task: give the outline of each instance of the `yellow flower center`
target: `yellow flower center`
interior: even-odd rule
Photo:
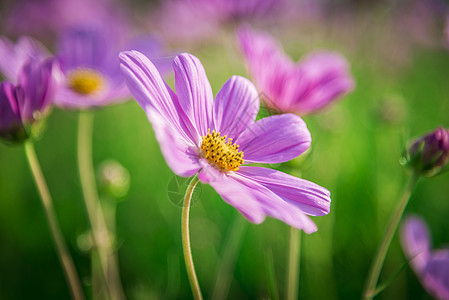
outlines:
[[[201,146],[202,153],[203,157],[207,159],[209,163],[218,169],[225,172],[230,171],[237,171],[240,165],[244,163],[243,156],[243,152],[239,150],[239,145],[232,144],[232,138],[227,139],[227,136],[220,136],[220,133],[213,130],[211,134],[209,130],[207,135],[202,137],[203,138]]]
[[[68,77],[69,87],[74,91],[80,94],[84,95],[88,95],[92,94],[101,90],[104,85],[104,79],[101,73],[92,69],[86,68],[79,68],[72,70],[68,73]]]

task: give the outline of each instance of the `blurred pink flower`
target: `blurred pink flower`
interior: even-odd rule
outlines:
[[[102,106],[127,100],[131,97],[120,72],[118,54],[120,50],[119,37],[105,28],[101,27],[76,27],[70,29],[63,33],[59,40],[57,53],[57,57],[60,62],[62,71],[64,74],[64,80],[55,98],[55,105],[65,108],[83,109]]]
[[[0,90],[0,137],[9,141],[19,142],[31,136],[32,134],[30,126],[42,120],[48,113],[53,103],[54,96],[60,79],[60,71],[58,65],[54,59],[47,59],[42,61],[36,60],[30,60],[24,64],[17,77],[17,85],[11,83],[6,81],[1,83]]]
[[[106,23],[99,26],[78,26],[72,27],[60,34],[56,55],[64,75],[54,101],[56,105],[64,108],[83,109],[102,106],[127,100],[131,97],[120,71],[118,56],[119,52],[126,49],[136,49],[151,57],[162,74],[167,74],[171,68],[173,57],[164,53],[162,43],[150,36],[142,36],[132,39],[119,28],[118,32],[111,24]],[[28,60],[42,61],[51,56],[47,49],[39,42],[29,37],[19,37],[18,43],[14,43],[5,37],[0,37],[0,72],[13,83],[17,82],[19,71]]]
[[[344,57],[336,53],[326,52],[318,52],[310,54],[295,64],[284,52],[280,44],[266,33],[256,32],[244,26],[238,32],[238,39],[241,51],[246,61],[247,67],[260,92],[263,93],[263,99],[268,107],[278,112],[291,112],[301,115],[309,114],[321,109],[353,90],[354,86],[354,81],[350,73],[348,64]]]
[[[27,61],[32,60],[36,60],[41,61],[51,56],[46,48],[38,41],[30,37],[24,36],[19,38],[16,44],[4,36],[0,38],[0,72],[8,79],[13,82],[17,82],[18,76],[20,71]]]
[[[403,222],[401,240],[403,249],[407,258],[411,259],[410,263],[425,289],[433,296],[442,300],[449,300],[449,249],[431,250],[431,240],[427,226],[421,218],[414,216],[408,218]]]
[[[167,72],[168,68],[171,64],[172,58],[168,56],[164,56],[162,52],[162,44],[148,36],[133,40],[129,40],[127,36],[123,36],[107,26],[113,24],[103,24],[103,26],[79,26],[71,28],[63,33],[59,40],[57,54],[65,79],[55,98],[55,105],[65,108],[85,109],[104,106],[129,100],[131,97],[120,70],[118,55],[123,49],[137,49],[150,56],[163,74]]]
[[[316,231],[316,226],[306,215],[320,216],[327,214],[330,208],[330,193],[324,188],[314,183],[263,167],[242,165],[246,163],[281,163],[297,157],[310,146],[311,136],[303,120],[298,116],[291,114],[276,115],[255,121],[259,108],[259,99],[255,87],[245,78],[238,76],[231,77],[217,94],[214,102],[212,91],[201,62],[195,57],[189,54],[178,55],[174,61],[176,95],[164,81],[155,67],[148,58],[136,51],[127,51],[120,54],[122,70],[130,90],[137,101],[144,110],[152,124],[163,154],[168,164],[177,175],[188,177],[197,173],[201,182],[210,184],[222,197],[228,203],[236,208],[251,222],[261,223],[267,214],[308,233]]]

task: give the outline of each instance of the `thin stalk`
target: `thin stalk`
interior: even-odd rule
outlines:
[[[286,290],[287,300],[294,300],[298,299],[299,272],[300,268],[300,251],[301,231],[293,227],[290,227],[290,232],[289,237],[290,241],[289,248],[289,252],[287,270],[287,283]]]
[[[99,261],[101,269],[102,281],[106,283],[110,298],[116,300],[124,299],[125,297],[121,286],[117,263],[115,259],[108,259],[109,255],[109,248],[112,247],[112,238],[106,224],[100,201],[98,195],[92,158],[92,142],[94,113],[87,111],[80,111],[79,117],[78,138],[78,164],[82,190],[88,217],[91,226],[94,249],[99,257]]]
[[[413,173],[407,186],[398,205],[391,218],[389,224],[382,240],[378,247],[377,252],[373,261],[362,297],[366,300],[372,299],[376,294],[376,288],[381,271],[389,248],[391,244],[392,239],[396,231],[402,216],[411,196],[412,193],[420,177],[419,173]]]
[[[196,274],[191,251],[190,239],[189,228],[189,218],[190,204],[193,192],[195,187],[199,181],[197,174],[195,177],[193,177],[186,191],[182,211],[182,240],[184,256],[186,267],[188,277],[194,298],[194,299],[198,300],[203,299],[198,281]]]
[[[231,280],[232,280],[236,262],[242,243],[245,231],[247,227],[247,223],[245,219],[239,215],[236,215],[228,236],[224,244],[224,248],[222,252],[222,258],[218,265],[214,288],[213,290],[211,299],[218,300],[223,300],[228,298],[229,289],[231,285]]]
[[[276,280],[274,261],[271,247],[265,250],[266,273],[267,283],[267,287],[269,295],[269,298],[273,300],[279,300],[279,295]]]
[[[84,300],[85,298],[75,266],[66,245],[57,220],[53,205],[51,196],[42,171],[32,142],[28,140],[25,144],[25,151],[29,166],[33,176],[34,181],[39,192],[41,201],[44,209],[47,222],[51,232],[52,237],[56,250],[57,255],[60,262],[73,299],[78,300]]]

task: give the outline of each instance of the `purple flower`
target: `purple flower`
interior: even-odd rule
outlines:
[[[411,260],[411,264],[415,272],[426,290],[436,298],[447,300],[449,299],[449,249],[435,250],[431,251],[431,240],[428,229],[424,221],[418,217],[414,216],[406,219],[403,224],[402,229],[401,240],[402,246],[406,256]]]
[[[408,160],[407,164],[412,167],[416,171],[428,176],[432,176],[440,173],[449,160],[449,130],[441,127],[419,138],[412,142],[408,150]]]
[[[18,86],[6,81],[1,83],[0,96],[0,136],[7,140],[17,142],[21,141],[33,135],[34,136],[39,133],[31,127],[47,115],[51,107],[54,95],[58,85],[58,66],[53,59],[48,59],[41,61],[31,60],[24,65],[18,76]]]
[[[113,28],[106,28],[106,23],[104,26],[84,27],[74,27],[64,33],[59,41],[57,56],[65,78],[54,101],[56,105],[64,108],[85,109],[104,106],[125,101],[131,98],[130,94],[121,74],[118,56],[119,52],[128,45],[134,49],[138,49],[152,57],[161,72],[165,72],[172,59],[168,56],[162,56],[162,44],[148,36],[130,40],[126,35],[122,35]]]
[[[246,61],[249,72],[260,92],[264,94],[264,100],[268,107],[276,111],[285,112],[291,112],[302,115],[309,114],[321,109],[351,91],[354,87],[354,82],[349,72],[347,61],[339,54],[327,52],[321,52],[310,54],[298,62],[294,62],[284,53],[280,44],[267,34],[253,31],[247,28],[241,28],[238,33],[240,48]]]
[[[99,27],[91,27],[83,28],[77,27],[66,31],[61,37],[57,54],[65,79],[55,99],[56,105],[66,108],[82,109],[102,106],[127,100],[130,96],[128,90],[120,72],[119,62],[117,57],[120,49],[118,38],[114,33]]]
[[[212,90],[200,61],[190,54],[181,54],[174,59],[175,83],[177,94],[166,84],[155,67],[148,58],[135,50],[120,53],[121,67],[130,91],[144,110],[153,126],[163,154],[168,164],[177,175],[188,177],[197,173],[201,182],[210,184],[222,197],[225,201],[233,206],[252,222],[259,223],[268,215],[281,220],[290,225],[309,233],[316,230],[316,226],[306,215],[320,216],[328,213],[330,208],[330,194],[326,189],[311,182],[288,175],[278,171],[256,166],[246,166],[245,163],[280,163],[293,159],[302,153],[310,146],[311,137],[306,125],[300,117],[292,114],[276,115],[255,121],[259,108],[259,101],[256,89],[248,80],[239,76],[233,76],[224,85],[213,100]]]
[[[5,77],[14,82],[17,82],[19,72],[27,61],[32,60],[42,61],[50,56],[50,54],[46,48],[39,42],[32,38],[24,36],[20,38],[15,44],[6,37],[0,37],[0,71]]]

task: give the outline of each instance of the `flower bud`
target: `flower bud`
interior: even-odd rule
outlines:
[[[130,185],[130,175],[127,169],[123,167],[120,163],[114,160],[107,160],[100,165],[98,174],[100,186],[103,192],[107,195],[115,199],[119,199],[123,197],[128,193]]]
[[[438,174],[443,170],[449,159],[449,130],[441,127],[424,136],[413,141],[409,147],[406,159],[406,164],[412,167],[415,171],[428,176],[433,176]]]

